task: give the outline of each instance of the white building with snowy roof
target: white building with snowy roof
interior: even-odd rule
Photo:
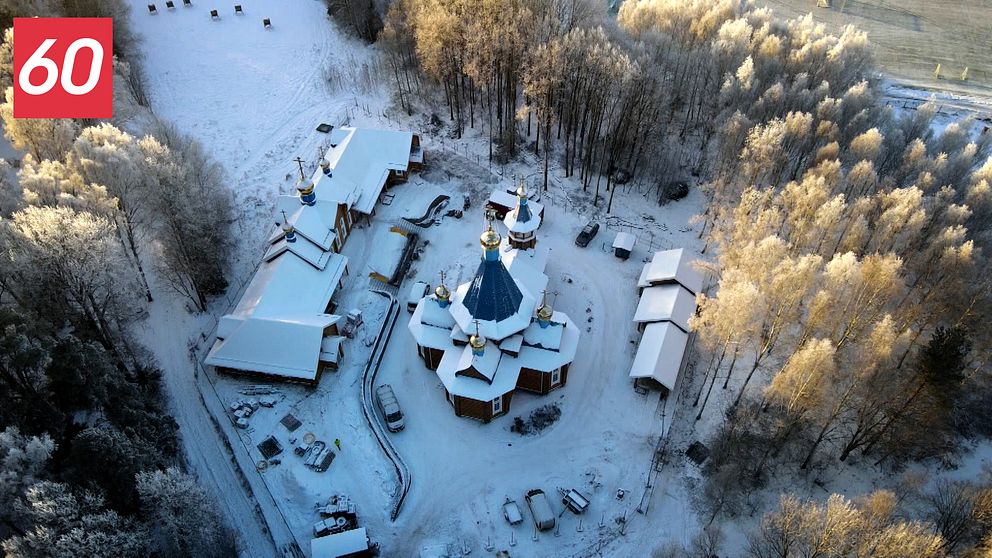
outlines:
[[[434,370],[445,389],[446,397],[457,415],[473,418],[487,422],[508,412],[514,392],[518,390],[545,394],[564,385],[578,346],[579,329],[565,313],[553,309],[547,301],[546,292],[548,278],[544,271],[549,252],[546,248],[537,246],[535,237],[528,248],[515,248],[510,239],[503,240],[491,225],[480,237],[483,253],[479,266],[472,280],[459,286],[452,292],[442,283],[434,292],[420,300],[408,324],[409,329],[417,344],[418,354],[429,369]],[[526,195],[518,197],[517,216],[521,205],[526,206]]]
[[[284,221],[269,239],[269,246],[260,265],[233,311],[219,320],[215,341],[205,362],[223,371],[262,374],[288,380],[316,382],[324,368],[335,368],[342,351],[338,333],[339,316],[333,314],[331,298],[347,272],[347,257],[332,251],[326,241],[330,232],[319,233],[316,226],[310,229],[308,237],[298,233],[288,219]],[[323,244],[315,243],[310,237],[323,238]]]
[[[694,295],[702,291],[702,276],[691,264],[690,255],[682,248],[656,252],[651,260],[644,265],[637,286],[642,289],[646,287],[669,284],[676,284],[681,285]]]
[[[702,275],[693,268],[687,252],[683,248],[656,252],[651,261],[646,263],[639,278],[640,298],[633,320],[643,333],[629,375],[637,385],[672,391],[685,364],[690,333],[689,320],[696,312],[696,295],[702,288]]]
[[[205,361],[221,371],[265,375],[280,379],[316,383],[324,370],[336,367],[343,353],[342,339],[338,334],[339,316],[335,315],[332,298],[347,273],[347,258],[339,253],[356,219],[361,215],[371,215],[384,188],[407,179],[409,171],[422,167],[424,155],[417,134],[404,132],[343,127],[331,132],[331,145],[312,179],[298,183],[297,194],[280,196],[277,200],[276,225],[269,237],[262,261],[233,311],[219,320],[215,341]]]

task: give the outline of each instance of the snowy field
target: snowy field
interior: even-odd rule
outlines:
[[[447,218],[439,225],[418,231],[429,243],[399,292],[402,301],[414,279],[436,284],[438,271],[447,271],[449,287],[469,279],[480,256],[481,208],[492,189],[511,187],[514,174],[538,180],[540,163],[531,153],[507,168],[487,169],[485,135],[454,142],[425,134],[423,114],[401,119],[389,100],[386,86],[363,77],[376,65],[376,51],[338,33],[318,0],[245,0],[243,16],[234,15],[232,6],[200,3],[148,15],[143,3],[134,3],[133,24],[142,37],[149,94],[156,113],[202,141],[225,168],[239,208],[238,243],[228,300],[217,300],[209,316],[191,317],[175,299],[161,295],[152,307],[142,337],[160,359],[190,463],[216,495],[242,537],[244,556],[277,555],[255,511],[257,505],[279,549],[294,539],[308,553],[316,504],[341,491],[355,499],[361,523],[382,546],[384,556],[416,556],[424,547],[485,556],[504,549],[514,556],[645,556],[666,541],[686,544],[699,528],[689,493],[699,473],[680,461],[664,470],[656,483],[647,515],[636,513],[660,433],[674,422],[677,450],[692,439],[706,439],[726,393],[719,389],[706,420],[694,423],[691,411],[659,405],[658,395],[635,394],[627,375],[638,338],[631,321],[637,301],[636,282],[643,260],[654,250],[685,246],[697,254],[702,245],[688,221],[703,208],[702,196],[694,189],[687,200],[663,207],[625,187],[617,194],[611,218],[590,206],[591,195],[557,175],[542,202],[548,208],[538,241],[552,248],[548,269],[551,289],[561,292],[555,303],[586,329],[566,387],[545,397],[516,393],[511,412],[487,425],[455,417],[435,374],[423,367],[405,323],[410,315],[402,308],[379,373],[379,382],[392,383],[407,417],[406,430],[390,436],[412,471],[413,485],[397,521],[388,519],[397,478],[362,417],[360,392],[370,341],[385,315],[385,299],[368,291],[368,273],[391,265],[378,249],[402,217],[418,217],[438,194],[451,195],[454,209],[466,195],[473,205],[462,220]],[[258,382],[230,377],[216,378],[218,397],[194,370],[187,354],[235,299],[260,257],[261,241],[270,230],[275,197],[292,189],[298,155],[312,168],[327,137],[313,130],[319,122],[411,130],[421,134],[430,168],[396,189],[391,205],[380,205],[372,225],[355,230],[344,250],[350,261],[344,289],[335,294],[339,312],[362,309],[366,326],[345,344],[340,371],[326,373],[316,389],[279,384],[276,407],[259,409],[245,431],[223,424],[246,480],[239,475],[198,393],[203,387],[206,405],[216,410],[243,396],[239,391]],[[553,495],[556,486],[579,488],[592,499],[586,516],[562,515],[560,531],[534,534],[529,522],[510,528],[499,511],[508,495],[524,506],[523,491],[538,487]],[[289,438],[308,432],[329,444],[339,438],[343,446],[327,473],[313,473],[292,453]],[[509,430],[514,418],[553,401],[562,407],[562,418],[538,435],[521,436]],[[282,463],[257,473],[252,465],[262,458],[255,445],[271,434],[283,444]],[[621,263],[606,249],[618,229],[635,233],[639,238],[631,259]],[[604,227],[587,249],[574,247],[573,236],[593,216]],[[855,493],[869,482],[842,478],[829,488]],[[290,412],[304,424],[291,435],[278,421]],[[740,531],[728,533],[728,552],[741,544]],[[966,471],[981,469],[981,457],[964,465]],[[215,6],[222,15],[214,22],[207,14]],[[272,18],[272,29],[261,27],[264,17]],[[614,496],[619,488],[628,492],[622,501]],[[252,501],[243,487],[248,484],[256,495]]]

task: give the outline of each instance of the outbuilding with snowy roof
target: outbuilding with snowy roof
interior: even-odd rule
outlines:
[[[694,295],[702,291],[702,276],[691,264],[690,255],[682,248],[655,252],[653,259],[644,265],[638,283],[638,288],[668,284],[680,284]]]

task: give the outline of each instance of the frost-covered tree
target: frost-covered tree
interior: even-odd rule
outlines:
[[[0,218],[9,217],[10,214],[20,208],[22,204],[22,190],[14,175],[14,173],[9,163],[5,159],[0,159]]]
[[[51,362],[50,343],[32,335],[32,327],[24,317],[12,308],[0,307],[0,390],[4,395],[4,405],[0,406],[0,424],[19,427],[23,432],[40,433],[62,420],[62,412],[49,400],[49,379],[45,372]]]
[[[74,319],[94,332],[107,348],[121,354],[121,327],[137,317],[132,305],[135,288],[134,275],[126,271],[129,266],[119,243],[115,239],[115,225],[105,218],[65,207],[29,207],[14,214],[3,231],[8,246],[4,266],[10,266],[7,285],[22,300],[32,300],[35,309],[51,317],[54,323]]]
[[[8,528],[23,534],[17,524],[18,514],[15,507],[27,488],[40,480],[43,472],[55,448],[55,443],[47,434],[40,436],[23,436],[16,427],[9,427],[0,433],[0,519]]]
[[[0,90],[5,91],[9,88],[13,87],[13,27],[4,29],[0,38]]]
[[[140,472],[163,464],[157,450],[146,445],[148,441],[133,437],[111,426],[89,427],[71,439],[70,466],[66,476],[78,485],[102,492],[112,508],[123,512],[132,513],[138,510],[138,495],[134,477]]]
[[[144,155],[145,170],[153,178],[155,186],[148,202],[157,214],[156,233],[159,276],[178,293],[188,298],[201,310],[205,310],[208,296],[221,294],[227,286],[225,273],[232,244],[230,227],[233,220],[233,201],[231,193],[224,183],[222,167],[210,158],[199,143],[168,126],[161,125],[156,129],[162,143],[150,136],[141,139],[138,146]]]
[[[34,485],[27,490],[24,505],[18,508],[31,526],[25,533],[3,541],[2,546],[6,556],[10,558],[74,558],[84,556],[104,556],[116,558],[126,558],[147,556],[146,539],[141,527],[132,520],[121,517],[117,512],[106,509],[101,498],[90,493],[77,495],[65,484],[44,481]]]
[[[68,151],[79,130],[77,125],[72,119],[63,119],[13,118],[13,88],[7,88],[5,95],[6,102],[0,105],[0,118],[4,125],[4,133],[15,149],[26,151],[39,160],[48,159],[59,160]]]
[[[154,193],[154,187],[143,167],[144,156],[135,139],[130,135],[109,124],[86,127],[74,141],[68,163],[73,170],[78,173],[85,183],[102,186],[116,202],[115,212],[110,213],[116,224],[115,229],[143,284],[146,298],[152,302],[152,297],[142,262],[142,249],[151,216],[149,197]]]
[[[216,510],[213,503],[192,476],[186,474],[175,468],[169,468],[164,471],[141,472],[137,476],[137,486],[146,527],[149,534],[153,551],[163,556],[193,556],[209,558],[217,558],[238,556],[233,533]]]
[[[824,505],[811,501],[802,501],[792,496],[782,496],[778,511],[766,514],[757,533],[750,535],[746,555],[753,558],[791,558],[821,556],[861,558],[936,558],[943,556],[941,536],[932,534],[931,527],[923,523],[900,521],[895,518],[895,497],[891,492],[875,492],[856,504],[838,495],[832,495]]]

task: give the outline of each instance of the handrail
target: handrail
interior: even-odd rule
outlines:
[[[376,412],[372,403],[372,390],[385,350],[386,345],[390,338],[399,314],[399,304],[395,297],[390,293],[373,289],[372,291],[389,299],[390,305],[363,374],[362,405],[365,418],[376,437],[380,447],[393,465],[400,485],[390,518],[393,522],[399,514],[405,499],[412,484],[412,476],[408,467],[393,445],[387,434],[379,416]]]

